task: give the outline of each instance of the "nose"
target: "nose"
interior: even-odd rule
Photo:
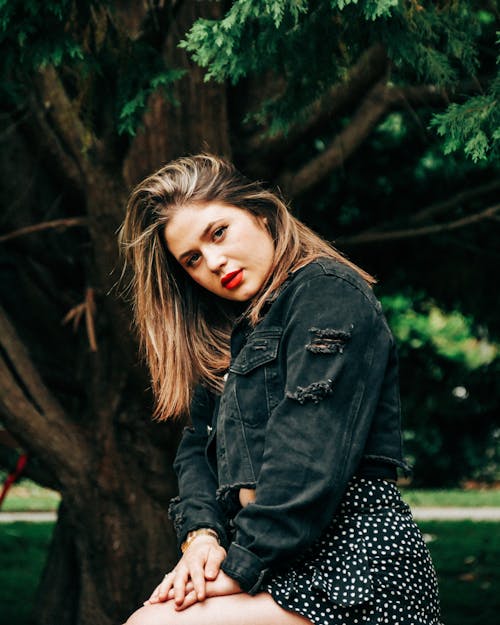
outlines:
[[[227,263],[226,257],[222,254],[221,250],[214,248],[209,250],[205,250],[205,260],[208,268],[213,272],[219,272],[222,267]]]

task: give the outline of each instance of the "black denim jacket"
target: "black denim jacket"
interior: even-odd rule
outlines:
[[[397,357],[393,338],[375,295],[354,270],[331,259],[320,258],[292,274],[273,299],[262,321],[253,329],[243,320],[235,326],[231,341],[231,362],[222,397],[217,398],[201,387],[196,388],[191,411],[192,428],[186,428],[174,464],[179,482],[179,496],[171,502],[170,513],[181,543],[189,531],[201,527],[214,527],[228,551],[221,568],[251,594],[257,592],[268,570],[284,564],[314,542],[331,521],[351,477],[370,467],[379,467],[379,476],[395,474],[395,466],[409,470],[402,457]],[[240,487],[256,488],[256,501],[241,509],[238,496]]]

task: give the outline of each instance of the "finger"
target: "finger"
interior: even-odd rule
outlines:
[[[181,605],[184,600],[186,592],[186,586],[188,579],[188,571],[183,567],[176,572],[176,573],[173,585],[174,589],[174,596],[176,604]]]
[[[164,601],[168,594],[174,583],[175,577],[175,572],[173,571],[165,576],[163,580],[159,586],[159,590],[158,594],[160,601]]]
[[[224,552],[218,549],[210,549],[205,566],[204,575],[207,580],[214,580],[217,576],[219,572],[221,564],[225,557]]]
[[[175,610],[177,611],[181,611],[185,609],[198,602],[197,595],[196,593],[193,589],[192,591],[186,594],[184,599],[182,603],[180,604],[176,604],[175,606]]]
[[[205,598],[205,578],[204,567],[197,563],[191,567],[190,572],[191,581],[195,592],[199,601],[203,601]],[[186,589],[187,592],[187,586]]]
[[[188,581],[185,588],[186,592],[187,593],[192,592],[194,588],[192,582]],[[174,589],[173,587],[168,591],[167,600],[170,600],[174,598]]]
[[[158,598],[160,586],[159,584],[154,590],[151,595],[144,603],[154,603],[158,602]]]

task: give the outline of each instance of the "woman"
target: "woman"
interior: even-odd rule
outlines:
[[[174,160],[140,184],[132,193],[120,238],[133,271],[135,318],[151,373],[158,419],[190,415],[191,427],[185,429],[175,462],[180,495],[171,502],[170,511],[183,555],[172,571],[168,572],[142,608],[129,617],[127,625],[250,625],[359,624],[439,625],[436,577],[424,542],[395,486],[397,467],[407,470],[402,458],[397,360],[393,339],[370,285],[375,281],[292,216],[279,196],[244,178],[230,163],[209,154]]]

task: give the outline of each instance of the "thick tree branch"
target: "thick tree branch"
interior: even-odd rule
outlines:
[[[477,198],[500,189],[500,180],[492,180],[494,181],[481,186],[463,191],[444,201],[434,203],[412,215],[409,219],[409,224],[416,224],[424,222],[429,219],[437,217],[455,206],[469,202]]]
[[[420,210],[406,219],[404,223],[407,225],[416,225],[437,217],[457,206],[463,205],[482,196],[493,192],[500,188],[500,181],[495,180],[486,184],[460,192],[448,199],[434,203]],[[382,232],[386,232],[391,229],[396,231],[402,223],[402,219],[392,219],[365,230],[356,236]]]
[[[0,242],[4,242],[7,241],[36,232],[43,231],[49,229],[64,229],[77,226],[88,226],[88,220],[83,217],[76,217],[74,218],[68,218],[58,219],[31,225],[10,232],[4,235],[0,236]]]
[[[454,221],[441,224],[436,224],[419,228],[394,230],[382,232],[366,232],[349,237],[340,237],[334,242],[339,245],[355,245],[378,242],[382,242],[426,236],[443,232],[457,229],[489,219],[495,219],[498,212],[500,212],[500,204],[489,207],[479,212]]]
[[[43,382],[22,343],[1,307],[0,309],[0,409],[3,421],[14,437],[19,440],[27,450],[32,450],[63,483],[70,481],[78,476],[87,463],[90,454],[86,454],[86,444],[77,429],[71,426],[71,422],[58,402],[51,394]]]
[[[431,102],[437,100],[441,102],[445,101],[445,93],[432,86],[411,87],[403,89],[393,86],[387,86],[385,78],[374,86],[359,107],[348,126],[335,137],[326,150],[295,172],[288,171],[279,177],[279,185],[285,189],[288,196],[294,197],[305,192],[323,180],[329,173],[342,165],[353,153],[366,138],[388,111],[397,104],[424,101]]]
[[[328,91],[308,107],[306,122],[294,126],[285,134],[281,132],[269,137],[263,137],[261,132],[249,138],[247,152],[252,155],[251,160],[257,162],[263,159],[268,159],[273,155],[290,149],[305,135],[334,117],[354,103],[372,85],[385,73],[387,66],[387,57],[383,46],[377,43],[363,53],[358,61],[352,68],[346,81],[332,85]]]
[[[102,152],[102,146],[93,133],[82,123],[75,106],[68,96],[54,68],[49,66],[39,72],[36,81],[46,112],[52,122],[63,145],[84,173],[88,166],[87,155],[90,150]]]
[[[81,191],[84,185],[83,173],[77,160],[69,153],[47,118],[47,114],[42,105],[38,102],[38,98],[33,94],[29,98],[28,103],[30,114],[27,118],[24,125],[31,140],[35,144],[40,146],[41,151],[44,156],[48,156],[51,167],[62,177],[68,181],[72,186]]]

